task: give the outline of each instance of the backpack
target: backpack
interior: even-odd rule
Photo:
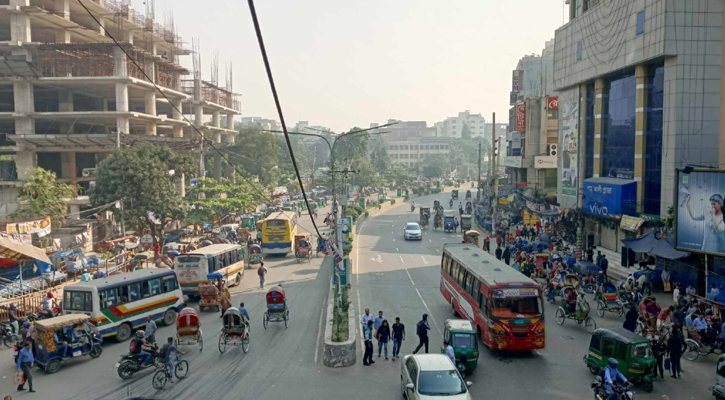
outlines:
[[[129,351],[132,353],[136,353],[137,349],[137,341],[133,339],[129,345]]]

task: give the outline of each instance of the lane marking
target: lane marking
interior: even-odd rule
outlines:
[[[399,253],[399,248],[396,247],[396,251],[398,251]]]
[[[425,264],[428,265],[428,263],[424,256],[421,256],[422,259]]]
[[[427,305],[418,289],[416,288],[415,290],[424,306],[427,312],[429,318],[432,320],[433,324],[438,332],[440,336],[443,336],[441,331],[436,322],[435,319],[430,311],[429,307]]]
[[[399,255],[401,262],[402,263],[404,263],[404,261],[401,255]]]
[[[318,332],[315,349],[314,363],[317,364],[318,360],[319,346],[322,330],[321,326],[323,322],[325,307],[325,301],[323,301],[321,309],[320,320],[318,324]]]
[[[432,240],[430,238],[429,241],[430,242],[432,243]]]
[[[436,248],[436,251],[439,252],[440,252],[440,250]]]
[[[409,272],[407,268],[405,270],[413,286],[416,286],[414,281],[413,281],[412,277]]]
[[[397,240],[393,238],[394,243],[395,241]]]

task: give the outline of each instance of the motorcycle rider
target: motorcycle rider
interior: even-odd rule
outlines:
[[[617,367],[618,361],[612,357],[608,361],[608,366],[604,370],[604,388],[608,391],[609,395],[607,400],[616,400],[616,394],[615,389],[617,385],[617,381],[620,381],[624,384],[629,384],[631,387],[632,385],[621,372],[618,371]]]
[[[153,360],[152,358],[152,354],[144,349],[149,347],[148,343],[144,340],[145,336],[144,330],[140,330],[136,332],[136,336],[133,340],[129,346],[131,353],[135,355],[143,358],[143,363],[142,361],[141,367],[145,367],[151,365]]]
[[[450,199],[449,202],[449,208],[452,208],[453,206],[453,199]]]
[[[414,211],[416,207],[416,203],[415,200],[414,200],[411,205],[411,212],[413,212]]]

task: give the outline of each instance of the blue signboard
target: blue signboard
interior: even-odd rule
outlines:
[[[611,217],[625,215],[635,215],[636,211],[636,200],[637,186],[636,181],[611,178],[589,178],[584,181],[584,191],[583,208],[588,214],[604,217]]]

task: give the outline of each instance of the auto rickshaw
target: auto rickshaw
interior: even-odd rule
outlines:
[[[241,221],[240,225],[242,228],[246,228],[250,230],[256,229],[255,228],[255,223],[254,216],[249,214],[245,214],[241,216],[240,221]]]
[[[297,262],[301,262],[305,260],[310,261],[312,257],[311,238],[311,233],[304,233],[295,235],[294,243],[295,251],[295,255]]]
[[[719,357],[717,364],[716,365],[716,380],[715,384],[712,388],[712,393],[716,400],[725,400],[725,353]]]
[[[257,244],[253,244],[249,247],[248,254],[248,265],[259,264],[263,261],[263,258],[261,246]]]
[[[609,357],[617,359],[619,371],[631,382],[635,384],[642,384],[645,391],[651,392],[653,388],[654,373],[656,364],[650,340],[622,328],[616,327],[611,329],[600,328],[593,333],[588,352],[584,357],[584,361],[591,373],[597,375],[601,373],[607,365]]]
[[[459,191],[457,190],[452,190],[451,195],[453,200],[457,200],[458,199]]]
[[[455,232],[456,229],[455,224],[455,217],[451,216],[445,216],[444,219],[444,232],[449,233]]]
[[[471,215],[466,214],[462,214],[460,220],[460,224],[462,232],[463,231],[470,230],[472,227],[472,219]]]
[[[176,327],[177,331],[175,341],[176,346],[185,345],[183,346],[199,344],[199,351],[203,351],[203,340],[201,326],[198,313],[193,308],[185,307],[178,313],[176,321]]]
[[[454,349],[456,363],[456,367],[462,375],[469,375],[477,368],[478,354],[478,349],[476,333],[470,321],[462,319],[447,319],[445,323],[444,337]],[[440,351],[445,354],[445,349],[443,346]]]
[[[479,239],[480,233],[474,230],[469,230],[464,232],[463,239],[463,243],[475,243],[478,247],[479,243]]]
[[[466,200],[470,200],[472,196],[471,192],[472,191],[468,190],[466,192]]]
[[[90,317],[83,314],[69,314],[33,322],[35,329],[34,338],[36,342],[35,363],[49,375],[60,370],[62,363],[70,359],[87,355],[94,359],[102,355],[102,337],[94,325],[90,323]],[[58,337],[65,344],[57,344],[54,335]]]

